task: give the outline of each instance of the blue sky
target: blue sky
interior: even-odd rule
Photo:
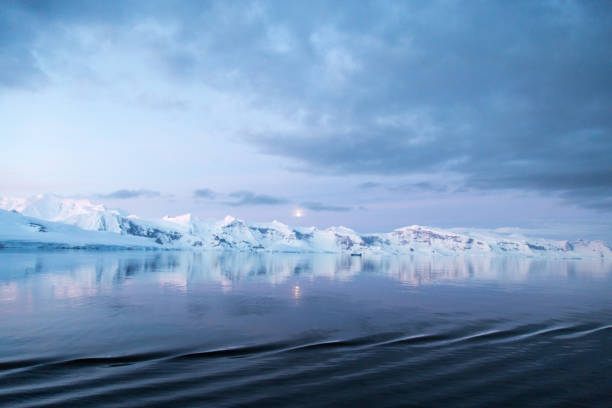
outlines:
[[[18,196],[46,192],[85,197],[150,217],[190,212],[209,218],[232,214],[255,222],[276,219],[293,224],[326,226],[340,223],[364,232],[387,230],[404,225],[499,227],[513,226],[572,237],[612,239],[612,41],[612,8],[609,2],[395,1],[178,2],[8,1],[0,9],[0,194]],[[293,216],[300,208],[304,217]]]

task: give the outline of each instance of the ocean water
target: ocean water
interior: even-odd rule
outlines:
[[[544,407],[549,406],[612,407],[612,264],[599,260],[546,260],[521,258],[453,257],[359,257],[327,255],[161,252],[7,251],[0,251],[0,406],[12,407],[263,406],[359,406]]]

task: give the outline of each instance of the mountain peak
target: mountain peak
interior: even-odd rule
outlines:
[[[230,215],[226,215],[218,224],[221,228],[222,227],[228,226],[236,224],[244,225],[246,223],[241,219],[237,218]]]

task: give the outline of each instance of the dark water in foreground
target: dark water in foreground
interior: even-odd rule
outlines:
[[[0,252],[0,406],[15,407],[48,406],[379,406],[563,406],[612,407],[612,265],[598,261],[545,261],[524,259],[452,258],[364,258],[329,255],[274,255],[113,252]]]

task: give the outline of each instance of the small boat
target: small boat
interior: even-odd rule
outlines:
[[[356,256],[361,257],[362,255],[362,253],[351,253],[351,256]]]

